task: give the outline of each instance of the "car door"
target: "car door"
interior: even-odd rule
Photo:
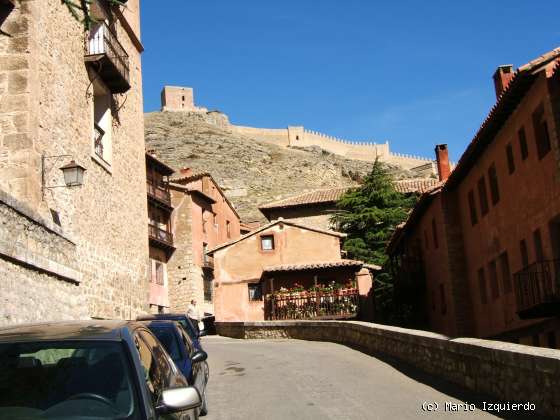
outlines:
[[[194,383],[193,384],[199,391],[203,396],[208,378],[208,365],[206,361],[199,363],[192,363],[193,379]],[[188,356],[192,361],[192,357],[197,350],[194,345],[189,335],[188,336],[182,328],[178,328],[180,333]]]
[[[151,402],[154,407],[159,403],[162,391],[167,388],[178,386],[187,386],[187,382],[177,370],[170,358],[150,332],[146,330],[142,329],[136,331],[134,338],[135,342],[140,358],[140,362],[144,370],[144,375],[147,387],[150,392],[152,400]],[[194,410],[190,410],[186,412],[161,415],[158,417],[163,420],[192,420],[196,418],[196,414]]]

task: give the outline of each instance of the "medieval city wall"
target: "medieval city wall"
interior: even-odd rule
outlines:
[[[290,146],[289,138],[288,129],[275,129],[257,128],[245,126],[230,125],[230,129],[235,133],[248,137],[256,139],[267,142],[273,144],[284,146]]]

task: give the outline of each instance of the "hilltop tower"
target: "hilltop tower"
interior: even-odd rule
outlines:
[[[194,98],[193,89],[189,87],[168,86],[164,86],[161,93],[161,107],[162,111],[177,111],[200,112],[207,112],[207,108],[197,107],[194,103]]]

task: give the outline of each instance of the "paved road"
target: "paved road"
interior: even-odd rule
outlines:
[[[215,336],[204,338],[203,345],[209,354],[210,376],[207,393],[209,410],[206,420],[336,419],[390,419],[445,418],[459,419],[472,418],[495,418],[492,414],[478,409],[473,412],[444,412],[444,402],[476,401],[481,408],[483,400],[465,393],[459,389],[393,363],[388,363],[338,344],[292,340],[237,340]],[[422,404],[426,402],[437,402],[440,409],[436,412],[422,411]],[[510,417],[501,413],[500,417]]]

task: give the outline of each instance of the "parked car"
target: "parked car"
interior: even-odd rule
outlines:
[[[189,318],[185,314],[173,313],[169,313],[165,314],[158,314],[137,316],[137,320],[141,321],[154,320],[164,320],[175,321],[179,323],[187,333],[191,339],[193,344],[197,350],[203,350],[200,341],[200,337],[205,336],[206,332],[205,330],[199,331],[191,322]]]
[[[182,375],[155,336],[142,323],[121,321],[85,321],[81,322],[47,323],[0,328],[0,419],[40,419],[125,419],[130,420],[173,419],[192,420],[197,418],[202,401],[200,394],[196,388],[188,385],[187,379]]]
[[[153,321],[142,321],[158,339],[171,357],[177,367],[187,379],[191,385],[195,386],[199,392],[202,398],[202,403],[199,415],[207,415],[206,387],[209,377],[209,369],[206,360],[207,356],[205,352],[195,347],[190,337],[183,329],[179,323],[175,321],[159,320]]]

